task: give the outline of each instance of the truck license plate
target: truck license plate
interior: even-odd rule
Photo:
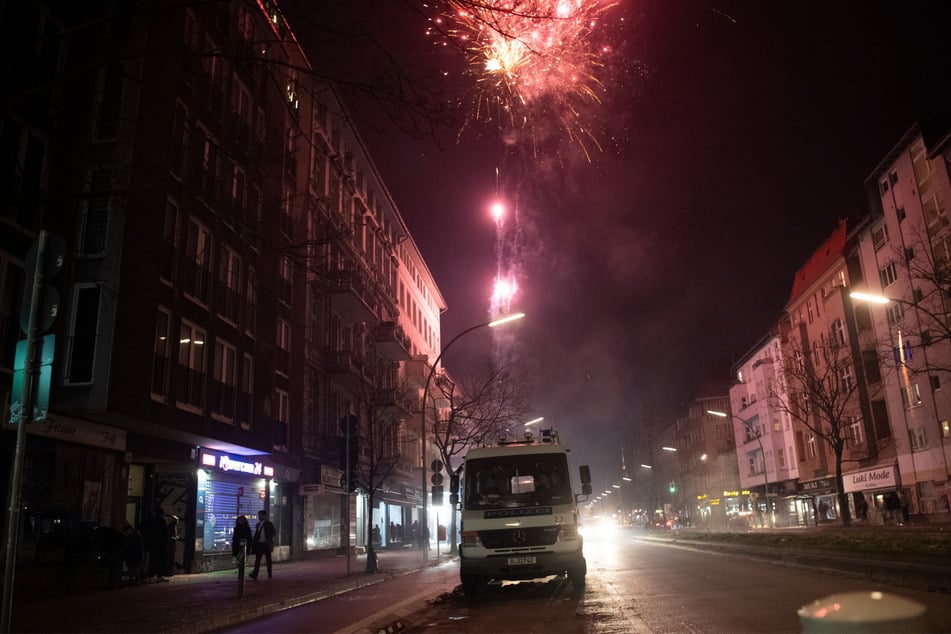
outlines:
[[[507,560],[508,565],[512,566],[519,565],[530,565],[536,563],[536,556],[523,556],[521,557],[509,557]]]

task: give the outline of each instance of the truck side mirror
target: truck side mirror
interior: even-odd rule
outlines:
[[[589,495],[592,493],[591,478],[590,469],[588,465],[583,465],[579,467],[580,476],[582,484],[582,493],[585,495]]]

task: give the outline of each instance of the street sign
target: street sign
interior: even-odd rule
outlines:
[[[444,466],[441,460],[435,459],[431,464],[431,470],[434,472],[440,472],[443,470],[443,466]]]
[[[444,478],[442,474],[437,472],[431,475],[431,482],[434,486],[439,486],[443,484]]]
[[[37,341],[38,353],[40,360],[38,378],[34,393],[33,422],[47,420],[53,361],[55,348],[55,335],[49,333]],[[25,375],[27,340],[17,341],[14,360],[14,370],[11,399],[9,424],[18,425],[23,416],[25,389]]]

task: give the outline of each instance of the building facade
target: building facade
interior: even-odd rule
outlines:
[[[44,232],[62,253],[63,269],[45,285],[59,292],[58,313],[43,330],[41,356],[50,388],[39,421],[28,425],[20,560],[30,566],[93,557],[90,539],[96,528],[139,524],[157,508],[175,523],[177,570],[198,571],[231,566],[231,533],[236,517],[267,509],[278,530],[278,557],[316,556],[367,543],[370,524],[383,527],[383,545],[402,541],[395,532],[418,517],[420,461],[418,368],[439,353],[439,316],[445,306],[436,284],[332,86],[322,82],[275,4],[234,2],[166,6],[159,11],[123,13],[96,3],[78,8],[27,2],[4,8],[4,33],[23,55],[8,57],[8,76],[16,89],[2,120],[4,188],[0,245],[0,380],[4,411],[3,451],[12,456],[17,429],[10,419],[22,304],[33,288],[25,273],[28,248]]]

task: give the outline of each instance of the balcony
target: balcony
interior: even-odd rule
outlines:
[[[350,350],[343,350],[341,351],[324,348],[322,354],[324,370],[330,374],[343,374],[362,375],[363,361],[362,357],[356,353]]]
[[[419,389],[423,389],[429,373],[430,369],[425,355],[418,355],[413,357],[405,363],[404,368],[405,379],[408,386]]]
[[[406,390],[401,388],[384,388],[376,391],[374,398],[374,405],[379,408],[385,410],[395,410],[398,412],[411,414],[416,412],[418,408],[418,403],[414,402]]]
[[[375,333],[375,340],[378,350],[389,359],[395,361],[408,361],[412,358],[410,352],[410,341],[408,336],[406,336],[401,326],[392,320],[380,323],[376,328]]]
[[[327,290],[331,298],[334,309],[346,320],[352,322],[363,322],[375,320],[375,315],[372,296],[363,277],[354,271],[338,271],[327,276]]]

